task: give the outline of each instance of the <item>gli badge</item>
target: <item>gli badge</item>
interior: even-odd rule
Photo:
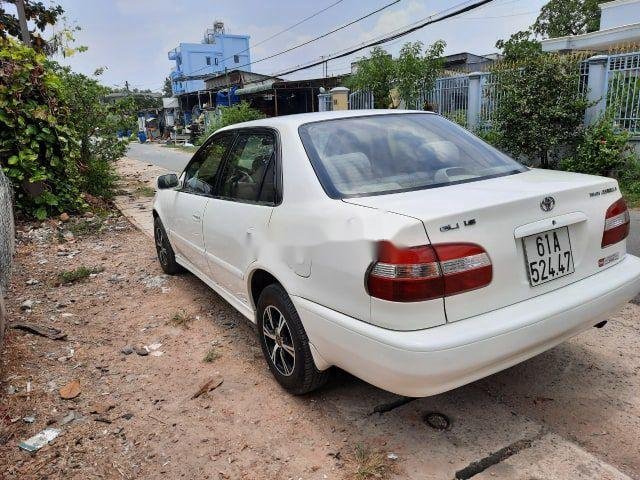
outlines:
[[[555,200],[552,196],[547,196],[541,201],[540,206],[541,210],[545,212],[550,212],[548,211],[554,210],[553,209],[555,205]]]

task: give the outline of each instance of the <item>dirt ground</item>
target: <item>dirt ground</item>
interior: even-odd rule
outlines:
[[[565,478],[610,479],[640,478],[640,352],[638,348],[640,307],[629,303],[604,329],[590,331],[534,359],[470,385],[434,397],[412,400],[379,390],[340,371],[323,391],[295,398],[280,389],[269,373],[253,330],[241,316],[191,274],[164,277],[158,265],[152,240],[136,229],[123,217],[113,214],[105,219],[72,218],[68,223],[19,224],[16,267],[8,298],[9,322],[0,368],[0,479],[72,478],[139,479],[351,479],[381,478],[444,479],[460,478],[543,479]],[[34,454],[20,450],[17,445],[47,427],[60,428],[60,436]],[[21,321],[61,329],[67,339],[55,340],[12,328]],[[81,393],[73,399],[62,399],[59,390],[77,379]],[[96,270],[86,277],[69,284],[69,272],[82,266]],[[444,415],[450,423],[443,431],[428,424],[433,412]],[[216,388],[196,398],[191,398],[209,379]]]

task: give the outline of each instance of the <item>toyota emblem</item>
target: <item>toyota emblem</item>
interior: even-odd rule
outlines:
[[[541,210],[545,212],[550,212],[548,211],[554,210],[553,209],[555,205],[555,200],[552,196],[547,196],[541,201],[540,206]]]

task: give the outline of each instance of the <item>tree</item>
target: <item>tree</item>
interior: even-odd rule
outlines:
[[[395,72],[396,84],[401,99],[404,101],[407,108],[418,107],[417,102],[421,92],[432,90],[435,84],[435,80],[442,70],[444,62],[442,54],[446,45],[445,41],[439,40],[434,43],[423,53],[423,42],[411,42],[404,44],[400,51],[399,57],[395,62]]]
[[[599,4],[604,3],[610,0],[550,0],[547,4],[543,6],[540,13],[532,27],[535,34],[548,38],[553,38],[571,35],[576,35],[598,30],[599,28],[600,14]]]
[[[377,46],[372,49],[368,58],[366,57],[357,62],[357,70],[350,78],[347,85],[353,90],[371,91],[374,96],[374,103],[375,108],[388,108],[391,101],[390,92],[393,86],[395,71],[395,67],[394,62],[390,54],[381,47]]]
[[[534,38],[531,30],[525,30],[514,33],[509,39],[505,40],[499,39],[494,46],[502,51],[505,61],[513,62],[514,61],[520,61],[535,55],[542,53],[541,43]]]
[[[173,96],[172,85],[171,79],[167,76],[164,81],[163,88],[163,95],[166,97],[171,97]]]
[[[32,46],[39,51],[44,51],[48,42],[43,39],[39,32],[43,32],[49,26],[55,25],[65,12],[60,5],[53,4],[47,7],[41,1],[24,0],[25,14],[27,21],[33,22],[35,28],[31,33]],[[18,19],[13,13],[8,13],[3,4],[15,4],[15,0],[0,0],[0,37],[5,39],[8,35],[20,39],[20,27]]]
[[[496,109],[493,122],[497,144],[504,149],[515,156],[525,156],[531,162],[544,168],[556,166],[559,153],[564,149],[573,147],[579,139],[585,110],[590,103],[577,91],[580,77],[579,65],[574,58],[550,54],[542,54],[531,58],[520,68],[507,67],[495,70],[501,88],[501,97]]]

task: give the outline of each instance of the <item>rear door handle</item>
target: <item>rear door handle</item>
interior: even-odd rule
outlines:
[[[199,222],[201,221],[201,216],[196,214],[193,214],[192,217],[194,221]]]

